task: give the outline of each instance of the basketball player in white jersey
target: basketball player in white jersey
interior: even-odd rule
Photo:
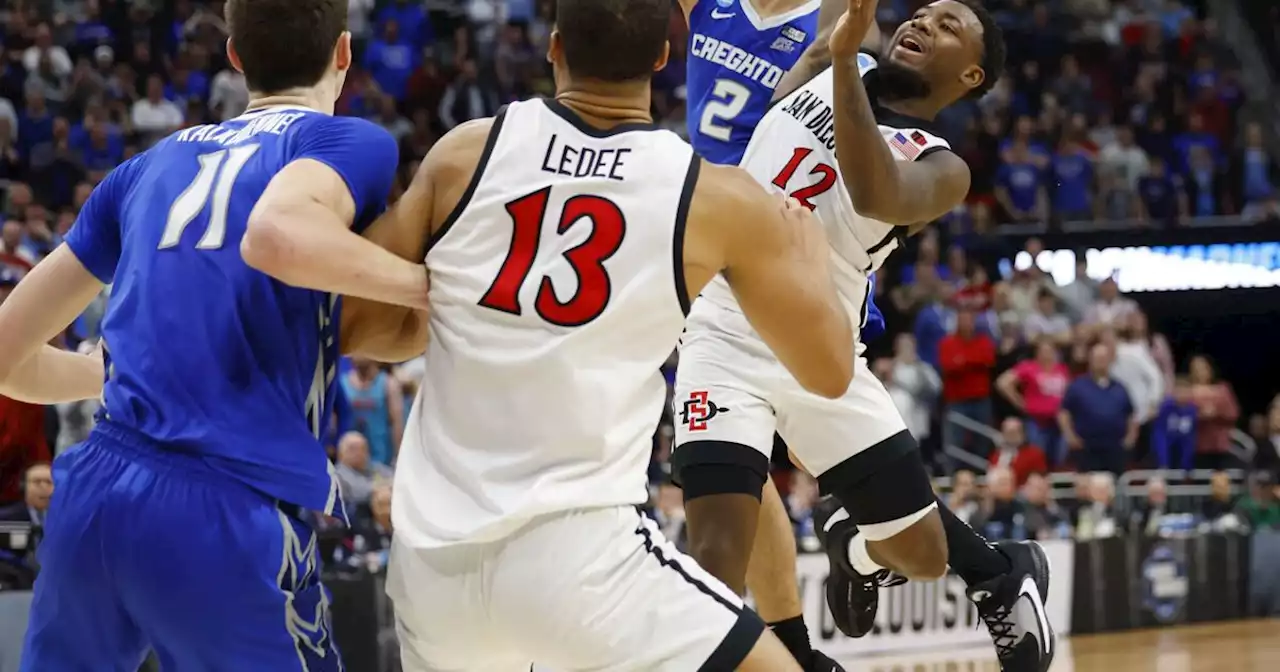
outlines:
[[[936,501],[915,442],[886,391],[859,356],[850,390],[838,400],[820,399],[798,388],[762,345],[724,285],[715,280],[694,307],[682,345],[675,400],[679,422],[672,468],[685,490],[690,546],[699,562],[732,586],[741,586],[742,575],[726,576],[723,567],[742,567],[753,546],[760,496],[776,429],[799,462],[845,508],[825,522],[823,534],[834,567],[827,598],[841,631],[858,637],[873,628],[878,587],[890,580],[889,568],[908,578],[931,579],[942,575],[948,563],[972,586],[970,592],[991,632],[1004,670],[1012,672],[1042,672],[1053,660],[1053,634],[1042,607],[1049,573],[1043,550],[1031,543],[991,546]],[[965,96],[980,96],[993,86],[1003,64],[1004,44],[992,17],[972,0],[940,0],[924,7],[892,36],[882,58],[858,49],[865,41],[880,42],[872,33],[874,0],[836,0],[845,6],[828,41],[832,66],[775,105],[758,126],[741,165],[757,178],[815,210],[829,231],[839,293],[852,313],[864,319],[869,277],[908,235],[960,204],[969,189],[969,169],[934,129],[931,121],[941,109]],[[803,61],[792,78],[803,81]]]
[[[395,604],[405,667],[409,670],[528,670],[532,661],[556,670],[664,671],[739,670],[799,672],[799,665],[736,594],[672,547],[636,508],[647,500],[647,465],[666,390],[659,368],[679,339],[690,302],[713,277],[723,274],[747,317],[791,375],[818,397],[840,397],[852,378],[852,321],[835,292],[823,230],[799,204],[770,195],[739,168],[707,165],[676,135],[652,126],[649,78],[666,63],[670,0],[560,0],[549,52],[558,86],[556,98],[513,103],[496,117],[465,124],[436,143],[405,196],[370,231],[371,238],[405,257],[425,255],[431,281],[426,374],[412,410],[397,466],[393,516],[395,535],[387,588]],[[411,314],[387,308],[378,320],[392,336]]]

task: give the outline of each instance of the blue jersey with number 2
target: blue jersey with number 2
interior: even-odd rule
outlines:
[[[756,126],[769,107],[774,91],[785,73],[792,68],[817,34],[820,0],[810,0],[780,15],[761,19],[750,0],[697,0],[688,17],[690,32],[688,51],[686,88],[690,142],[697,153],[712,163],[734,165],[740,162]]]
[[[239,250],[251,210],[273,177],[291,162],[305,158],[326,164],[345,180],[356,205],[358,231],[384,210],[398,158],[396,142],[382,128],[361,119],[331,116],[304,108],[271,106],[217,125],[198,126],[180,131],[118,167],[94,190],[65,242],[87,269],[114,288],[103,325],[107,371],[100,422],[173,451],[198,457],[204,464],[278,500],[342,516],[337,485],[318,437],[331,400],[337,361],[338,297],[285,284],[247,266]]]

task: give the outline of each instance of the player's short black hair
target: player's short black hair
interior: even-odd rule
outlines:
[[[1007,49],[1002,30],[991,13],[987,9],[980,0],[956,0],[971,10],[981,23],[983,31],[983,54],[980,64],[985,74],[984,82],[969,93],[969,98],[978,99],[986,95],[996,84],[1004,72],[1007,55]]]
[[[228,0],[225,10],[232,44],[239,57],[249,89],[259,93],[272,93],[294,88],[314,86],[323,77],[332,60],[336,43],[347,27],[348,0]]]
[[[654,66],[662,54],[667,38],[672,6],[670,0],[558,0],[555,21],[569,71],[575,76],[612,82],[619,82],[646,79],[652,76]]]

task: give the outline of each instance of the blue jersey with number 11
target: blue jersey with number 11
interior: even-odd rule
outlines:
[[[687,104],[690,141],[697,153],[713,163],[735,165],[739,163],[758,123],[769,107],[774,91],[785,73],[792,68],[817,34],[820,0],[809,0],[782,14],[761,19],[750,0],[698,0],[688,16],[690,32],[687,67]]]
[[[368,225],[384,208],[398,160],[395,140],[379,127],[361,119],[330,116],[304,108],[272,107],[250,112],[229,122],[183,129],[113,170],[91,195],[65,243],[91,273],[114,288],[103,326],[107,371],[99,429],[172,452],[195,456],[205,465],[279,501],[342,516],[338,489],[319,437],[332,398],[337,362],[338,297],[285,284],[247,266],[239,250],[251,210],[273,177],[291,162],[305,158],[326,164],[345,180],[356,206],[356,230]]]

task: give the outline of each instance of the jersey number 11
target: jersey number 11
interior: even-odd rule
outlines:
[[[178,245],[187,226],[206,209],[212,196],[212,210],[206,230],[195,247],[201,250],[213,250],[221,248],[225,241],[228,211],[232,189],[239,174],[249,160],[260,147],[256,143],[200,155],[198,159],[200,166],[199,171],[183,192],[171,205],[158,249],[168,249]]]

